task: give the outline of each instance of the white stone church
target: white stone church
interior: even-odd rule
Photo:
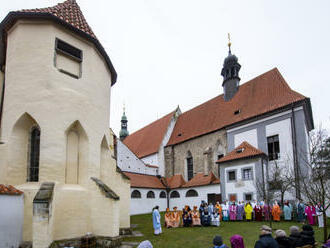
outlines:
[[[241,67],[236,56],[232,54],[229,42],[229,55],[225,58],[221,74],[223,78],[222,86],[224,93],[183,113],[178,109],[129,135],[127,129],[127,118],[125,114],[122,120],[121,141],[118,142],[118,164],[131,180],[131,214],[150,212],[153,206],[159,205],[161,210],[175,206],[181,208],[186,205],[199,205],[201,201],[212,202],[229,200],[234,201],[255,201],[264,200],[256,184],[267,185],[272,179],[272,171],[275,166],[294,171],[295,179],[299,181],[299,175],[309,172],[306,165],[309,148],[309,133],[314,127],[310,99],[291,89],[276,67],[242,84],[239,73]],[[300,197],[300,191],[288,192],[287,199],[294,200]]]

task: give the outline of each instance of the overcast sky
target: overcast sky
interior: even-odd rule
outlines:
[[[232,51],[237,56],[242,67],[240,71],[241,84],[273,68],[277,67],[292,89],[311,98],[315,127],[321,123],[324,128],[330,129],[330,82],[329,78],[330,38],[330,1],[282,0],[266,1],[248,0],[237,1],[219,0],[77,0],[89,24],[108,53],[118,74],[118,81],[112,89],[110,125],[118,135],[124,102],[128,119],[128,128],[131,133],[172,111],[179,105],[182,111],[186,111],[222,93],[222,78],[220,74],[223,61],[228,52],[227,43],[227,33],[230,32],[232,39]],[[49,0],[1,0],[0,16],[2,20],[10,10],[43,7],[55,5],[59,1]]]

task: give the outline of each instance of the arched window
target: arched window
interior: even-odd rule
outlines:
[[[149,191],[147,194],[147,198],[155,198],[155,195],[153,191]]]
[[[187,169],[188,181],[193,178],[193,159],[192,155],[190,151],[188,151],[186,161],[187,159]]]
[[[180,195],[178,191],[172,191],[170,195],[170,198],[180,198]]]
[[[188,190],[186,193],[186,197],[198,197],[198,194],[196,190],[190,189],[192,190]]]
[[[131,194],[131,198],[141,198],[141,194],[140,191],[136,190],[134,190]]]
[[[37,182],[39,178],[39,164],[40,144],[40,129],[36,126],[32,128],[31,132],[29,148],[30,149],[29,158],[28,181],[31,182]]]
[[[161,191],[159,197],[160,198],[166,198],[166,194],[165,191]]]

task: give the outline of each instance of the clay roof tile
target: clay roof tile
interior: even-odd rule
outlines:
[[[8,185],[0,184],[0,196],[1,194],[6,195],[19,195],[23,194],[23,192],[17,189],[11,185]]]
[[[197,173],[192,179],[182,186],[183,187],[187,188],[188,187],[205,186],[205,185],[218,184],[220,183],[220,180],[212,173],[214,172],[210,172],[208,175],[204,175],[204,173]]]
[[[260,150],[249,144],[248,142],[244,141],[237,147],[234,150],[230,152],[225,156],[218,160],[216,163],[221,163],[228,162],[245,158],[250,158],[260,156],[266,156],[266,154]]]
[[[225,102],[222,94],[184,113],[179,116],[174,129],[167,145],[174,145],[199,136],[227,127],[234,124],[281,108],[306,99],[306,97],[290,89],[277,68],[271,70],[239,86],[239,89],[235,96],[229,101]]]
[[[155,121],[141,129],[131,134],[124,139],[123,142],[137,157],[141,158],[158,152],[162,141],[166,133],[168,127],[172,118],[176,111],[174,111]]]
[[[136,173],[128,172],[122,172],[130,179],[131,187],[144,188],[148,188],[163,189],[167,188],[165,186],[162,182],[159,177],[151,175],[140,174]]]

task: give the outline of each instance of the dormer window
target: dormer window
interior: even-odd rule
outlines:
[[[236,152],[237,153],[242,153],[244,150],[244,148],[239,148],[241,149],[237,149]]]
[[[234,114],[235,115],[237,115],[242,111],[239,109],[235,111]]]

